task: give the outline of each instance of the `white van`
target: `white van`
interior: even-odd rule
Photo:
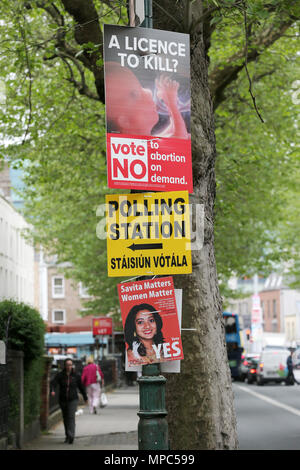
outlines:
[[[72,354],[68,355],[64,355],[56,354],[51,356],[53,357],[53,359],[52,363],[52,367],[57,367],[58,365],[58,361],[63,361],[67,359],[73,359],[73,358]]]
[[[281,349],[270,349],[272,348],[263,350],[260,356],[259,362],[257,366],[256,375],[257,384],[262,385],[269,381],[283,382],[287,376],[287,359],[290,354],[290,350],[279,348]]]

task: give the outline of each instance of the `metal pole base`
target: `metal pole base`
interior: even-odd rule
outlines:
[[[167,412],[165,408],[165,388],[166,378],[160,375],[159,363],[150,365],[143,366],[143,375],[138,380],[140,391],[140,410],[138,413],[139,418],[140,418],[138,426],[138,440],[139,450],[169,450],[168,433]]]

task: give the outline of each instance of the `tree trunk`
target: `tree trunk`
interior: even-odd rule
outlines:
[[[183,346],[185,359],[181,363],[181,374],[166,374],[167,380],[166,402],[168,413],[169,431],[172,450],[201,449],[237,449],[236,419],[233,403],[233,396],[230,372],[228,364],[222,313],[222,304],[219,291],[214,252],[214,216],[213,211],[215,196],[215,161],[216,155],[213,110],[208,83],[208,61],[205,49],[202,24],[191,37],[192,143],[194,193],[190,198],[190,202],[204,205],[205,215],[204,219],[204,244],[202,250],[193,252],[193,274],[174,277],[175,287],[183,289],[182,328],[195,329],[195,331],[182,331]],[[155,28],[177,30],[171,19],[164,20],[161,16],[159,20],[153,22]],[[177,20],[187,17],[181,2],[175,6]],[[168,0],[159,3],[174,15],[174,5]],[[196,7],[202,7],[202,2],[198,1]],[[203,228],[197,225],[198,232]]]

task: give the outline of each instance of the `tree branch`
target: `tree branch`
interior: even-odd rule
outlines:
[[[182,30],[182,23],[181,23],[168,11],[160,5],[157,1],[153,0],[154,5],[158,8],[166,15],[171,19],[172,19],[175,24]]]
[[[104,94],[104,74],[103,67],[97,64],[98,60],[103,57],[103,52],[102,35],[99,23],[99,17],[96,9],[93,0],[60,0],[66,10],[76,22],[74,29],[74,36],[77,43],[82,46],[88,43],[92,43],[96,46],[90,50],[84,49],[81,51],[76,49],[69,44],[65,40],[67,29],[65,25],[64,17],[55,5],[41,0],[37,4],[38,7],[44,9],[53,19],[59,27],[55,35],[57,42],[56,46],[63,55],[73,61],[80,72],[81,76],[83,72],[78,66],[80,62],[93,73],[95,81],[98,97],[87,87],[84,79],[81,84],[74,79],[72,82],[81,93],[93,99],[105,101]],[[51,56],[53,57],[61,57],[60,53]],[[112,6],[108,0],[103,3]]]
[[[100,28],[98,15],[96,9],[92,0],[86,0],[83,2],[79,0],[61,0],[67,12],[73,17],[77,24],[75,31],[75,40],[80,45],[86,44],[90,42],[98,46],[94,51],[84,51],[82,55],[90,62],[90,69],[93,73],[95,78],[95,83],[98,94],[101,101],[104,102],[104,74],[103,67],[99,67],[96,62],[103,57],[102,33]]]
[[[218,6],[213,6],[215,7],[208,8],[205,10],[204,10],[203,14],[199,15],[197,19],[193,21],[192,25],[191,26],[191,32],[192,32],[202,23],[208,25],[210,22],[213,16],[213,13],[216,11],[220,10],[220,7]]]
[[[50,15],[58,25],[59,26],[64,26],[65,22],[64,23],[64,18],[63,16],[58,9],[54,4],[45,3],[44,1],[37,2],[37,4],[38,7],[43,9],[50,14]]]
[[[264,123],[264,121],[257,107],[256,100],[256,99],[252,91],[252,82],[248,69],[248,37],[250,36],[251,32],[251,25],[247,24],[247,13],[246,6],[244,3],[244,18],[245,38],[245,68],[249,83],[249,92],[251,96],[255,110],[262,123]]]
[[[272,68],[274,69],[268,70],[267,71],[260,73],[262,74],[256,75],[254,74],[252,78],[252,82],[254,82],[254,83],[259,81],[263,78],[267,76],[269,76],[276,72],[276,68]]]
[[[56,123],[60,121],[60,120],[65,114],[73,100],[74,100],[75,96],[75,86],[74,89],[72,91],[72,95],[70,99],[69,99],[65,108],[61,114],[50,124],[48,128],[48,133],[50,129],[56,125]]]
[[[33,77],[32,77],[30,61],[28,50],[26,32],[26,21],[24,16],[23,15],[24,27],[22,26],[20,21],[19,20],[19,25],[22,38],[24,46],[25,53],[25,57],[27,69],[27,74],[26,74],[29,80],[28,91],[29,112],[29,116],[27,122],[27,124],[24,136],[22,142],[22,146],[26,141],[26,139],[29,132],[29,128],[32,120],[32,83]]]
[[[74,57],[68,55],[61,52],[57,54],[66,64],[70,72],[70,78],[66,79],[70,82],[70,84],[71,82],[81,95],[84,95],[91,99],[98,101],[100,99],[98,95],[92,92],[89,88],[86,83],[84,72],[84,71],[78,62]],[[81,77],[81,82],[78,82],[75,78],[72,68],[69,63],[67,59],[71,60],[74,64],[79,72]]]
[[[237,78],[238,74],[245,66],[245,62],[244,58],[245,54],[245,50],[243,48],[241,51],[228,58],[225,65],[220,66],[216,66],[209,76],[210,88],[213,99],[215,109],[220,105],[225,98],[224,95],[225,88]],[[262,32],[252,43],[251,48],[247,55],[247,63],[256,60],[264,50],[271,46],[275,41],[282,37],[285,32],[293,23],[296,20],[291,18],[282,22],[277,29],[272,25]]]

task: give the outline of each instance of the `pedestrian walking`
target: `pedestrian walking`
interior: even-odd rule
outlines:
[[[56,375],[51,384],[51,392],[52,396],[55,396],[57,384],[59,387],[59,404],[62,412],[65,431],[66,438],[65,439],[65,443],[73,444],[75,436],[75,414],[77,409],[78,399],[78,393],[78,388],[83,397],[85,402],[88,400],[86,392],[81,380],[81,376],[74,371],[72,359],[66,359],[64,362],[64,368]]]
[[[295,378],[293,371],[293,351],[291,351],[291,352],[287,359],[287,364],[288,374],[286,378],[286,385],[294,385],[296,382],[299,386],[299,383]]]
[[[88,359],[88,364],[84,367],[81,378],[83,384],[86,388],[88,397],[89,409],[90,413],[97,414],[97,407],[99,406],[101,393],[101,385],[105,386],[104,385],[104,376],[102,371],[100,367],[94,363],[94,359],[91,355]]]

